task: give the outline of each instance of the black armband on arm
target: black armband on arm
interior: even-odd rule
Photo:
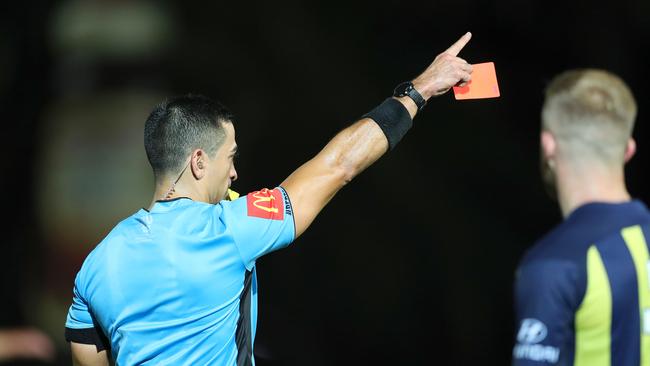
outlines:
[[[88,344],[95,345],[98,353],[104,350],[110,350],[110,343],[107,337],[103,333],[101,329],[97,326],[94,327],[90,328],[75,329],[71,328],[65,328],[65,337],[66,341],[78,343],[83,344]]]
[[[412,126],[412,119],[406,107],[400,102],[393,98],[387,98],[386,100],[369,112],[361,117],[364,118],[370,118],[378,124],[387,138],[389,146],[389,150],[392,150],[395,146]]]

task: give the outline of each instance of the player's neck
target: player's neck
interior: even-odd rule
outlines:
[[[558,193],[558,198],[563,217],[566,217],[577,208],[585,204],[593,202],[598,202],[617,203],[629,201],[631,198],[626,188],[623,167],[590,166],[586,168],[578,166],[565,164],[558,164],[556,173]]]

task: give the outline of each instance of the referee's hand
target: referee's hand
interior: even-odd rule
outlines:
[[[463,59],[457,56],[471,38],[472,34],[469,31],[445,51],[438,55],[425,71],[413,80],[414,88],[426,99],[443,94],[454,86],[463,86],[471,80],[472,66]]]

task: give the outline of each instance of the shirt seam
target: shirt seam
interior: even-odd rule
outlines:
[[[286,196],[288,204],[292,214],[291,216],[293,224],[294,231],[293,233],[293,237],[291,240],[292,243],[296,238],[296,234],[297,232],[295,218],[295,211],[294,211],[290,196],[289,195],[285,188],[280,185],[277,187],[279,188],[284,192],[283,197],[285,197]]]

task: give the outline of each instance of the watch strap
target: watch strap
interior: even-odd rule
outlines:
[[[395,88],[394,93],[394,97],[400,97],[407,96],[411,98],[416,105],[418,109],[418,111],[423,109],[427,102],[424,98],[415,88],[411,82],[405,82],[400,84]]]

